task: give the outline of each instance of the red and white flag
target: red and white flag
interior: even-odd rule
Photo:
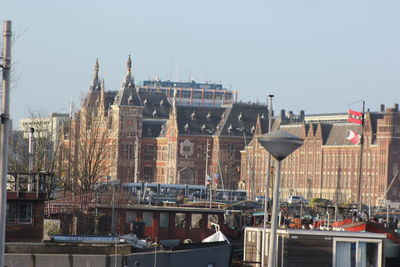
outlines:
[[[358,145],[360,143],[361,139],[361,135],[351,130],[347,130],[348,132],[348,136],[345,138],[353,143],[353,144]]]
[[[348,111],[348,121],[354,123],[358,124],[362,124],[363,122],[363,114],[362,112],[358,112],[350,109]]]

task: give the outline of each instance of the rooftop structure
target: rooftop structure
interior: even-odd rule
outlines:
[[[192,80],[191,82],[179,82],[155,80],[146,80],[137,86],[139,91],[156,92],[164,93],[170,101],[172,101],[175,89],[177,91],[176,100],[176,105],[203,106],[222,106],[231,105],[237,102],[237,90],[225,89],[222,84],[214,83],[198,83]]]

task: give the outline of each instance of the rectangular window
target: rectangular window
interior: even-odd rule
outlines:
[[[334,262],[333,266],[352,266],[356,267],[369,266],[375,266],[380,267],[381,265],[380,256],[382,252],[382,241],[363,239],[354,240],[342,238],[334,238],[333,262]]]
[[[17,210],[18,208],[17,203],[7,203],[6,214],[6,222],[9,223],[16,223],[17,221]]]
[[[126,214],[126,220],[125,218],[126,223],[130,223],[135,221],[137,217],[137,213],[134,211],[127,211]]]
[[[154,176],[153,167],[151,167],[145,166],[143,170],[143,177],[145,181],[150,181],[148,182],[152,181]]]
[[[32,203],[18,203],[18,223],[25,224],[25,223],[28,224],[32,223]]]
[[[160,227],[164,228],[168,228],[169,226],[169,213],[160,213]]]
[[[155,147],[152,145],[147,145],[145,148],[144,156],[144,160],[154,160],[155,151]]]
[[[209,229],[213,229],[213,226],[210,224],[213,223],[218,224],[218,215],[214,214],[209,214],[208,217],[208,227]]]
[[[178,228],[185,228],[186,222],[186,214],[184,213],[176,213],[175,216],[175,227]]]
[[[143,222],[144,222],[146,227],[151,227],[153,222],[153,213],[151,212],[143,212]]]
[[[191,219],[191,228],[197,229],[201,228],[202,216],[202,214],[192,214]]]

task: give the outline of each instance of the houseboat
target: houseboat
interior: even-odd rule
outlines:
[[[396,259],[387,254],[391,248],[388,242],[388,237],[386,233],[355,232],[339,231],[306,230],[285,228],[287,229],[277,229],[278,241],[277,255],[278,266],[314,267],[330,266],[336,267],[351,266],[359,267],[364,266],[386,267],[393,266],[399,266],[399,254]],[[270,229],[267,228],[265,232],[265,242],[263,242],[263,228],[255,227],[248,227],[245,229],[244,244],[244,255],[243,260],[248,266],[261,267],[263,262],[267,267],[268,257],[268,249]],[[265,248],[262,244],[266,244]]]

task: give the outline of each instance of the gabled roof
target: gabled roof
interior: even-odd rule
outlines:
[[[181,106],[177,106],[177,115],[179,134],[204,135],[211,135],[215,134],[217,127],[226,108],[216,107],[203,107]]]
[[[260,116],[260,122],[262,133],[266,133],[268,128],[268,114],[267,107],[263,105],[253,104],[235,103],[237,104],[233,104],[221,130],[220,133],[221,136],[243,136],[244,134],[248,137],[253,136],[254,131],[257,119],[257,116]]]
[[[139,96],[143,104],[144,108],[143,113],[143,117],[146,118],[168,119],[169,113],[171,109],[172,106],[168,99],[165,95],[164,93],[149,92],[143,91],[139,91]]]
[[[291,124],[287,125],[283,125],[279,128],[289,133],[298,137],[302,138],[303,125],[301,124]]]
[[[349,134],[348,130],[351,130],[357,133],[360,133],[360,125],[349,123],[336,123],[332,124],[328,123],[321,123],[322,137],[322,144],[328,146],[355,146],[352,142],[346,139]],[[302,124],[295,124],[283,125],[280,127],[281,129],[299,137],[302,137],[303,127],[307,128],[313,126],[307,123],[303,126]],[[313,127],[316,128],[316,126]]]
[[[348,130],[351,130],[359,134],[361,133],[361,126],[356,124],[348,123],[336,123],[338,124],[333,124],[331,128],[324,144],[324,145],[333,146],[354,146],[354,144],[350,141],[345,138],[349,135]]]
[[[142,103],[134,85],[131,84],[126,86],[124,83],[115,98],[114,105],[123,106],[142,106]]]

